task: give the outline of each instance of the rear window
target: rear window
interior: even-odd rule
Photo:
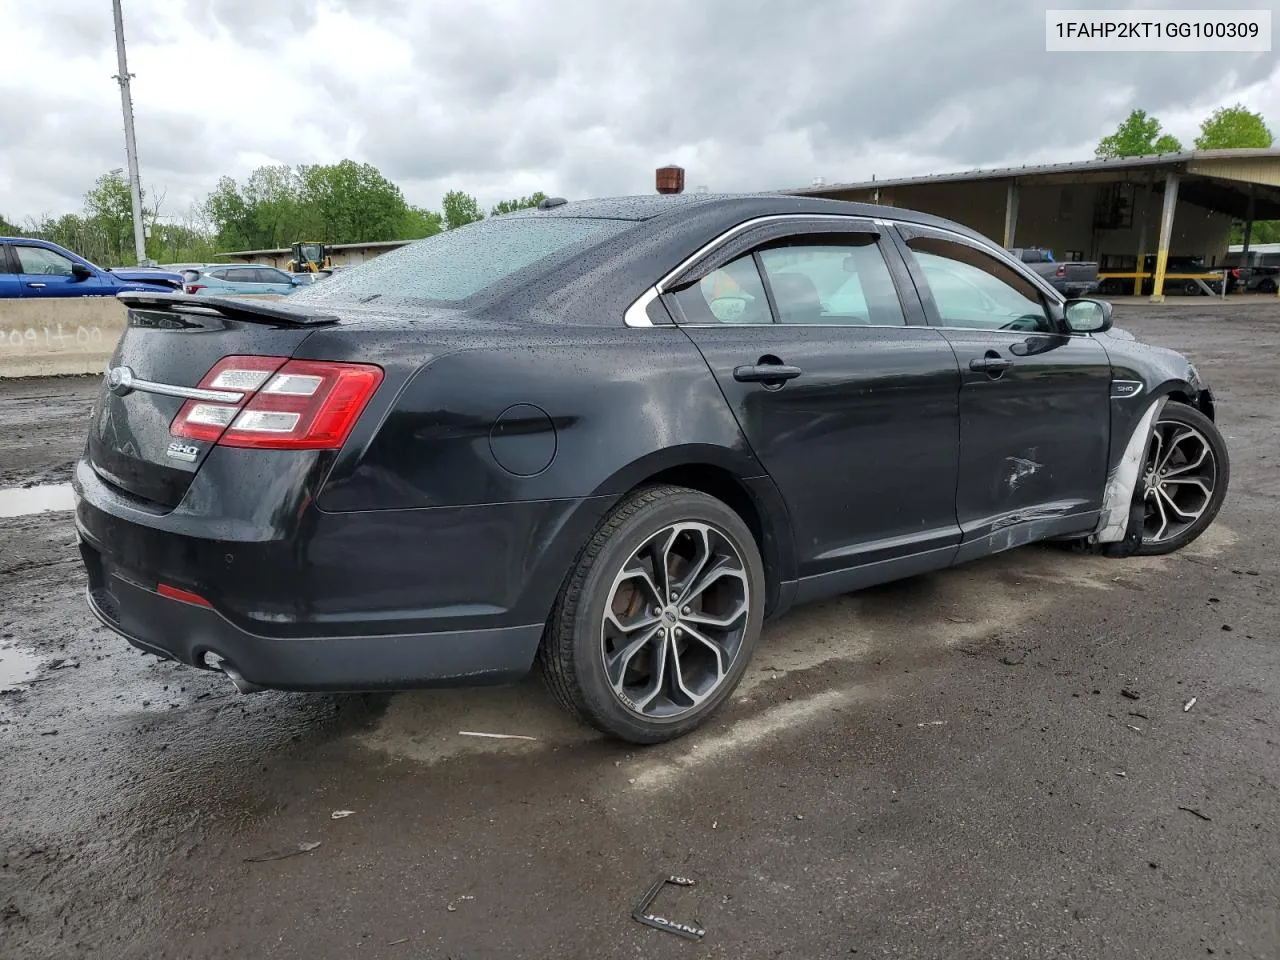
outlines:
[[[307,300],[357,300],[379,294],[389,298],[443,301],[461,301],[540,261],[563,258],[602,241],[634,225],[630,221],[557,217],[485,220],[414,242],[334,275],[322,283],[294,295]]]

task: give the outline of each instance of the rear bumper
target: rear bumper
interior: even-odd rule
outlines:
[[[214,653],[252,685],[289,690],[379,690],[508,682],[529,672],[550,610],[568,568],[608,503],[594,499],[486,504],[480,506],[326,513],[312,504],[272,506],[259,477],[234,478],[202,469],[182,503],[167,514],[149,511],[105,483],[84,460],[74,474],[77,528],[93,614],[136,647],[201,668]],[[160,583],[206,599],[206,606],[159,594]],[[258,503],[268,516],[237,515],[237,504]],[[217,478],[216,490],[206,487],[206,473]]]
[[[272,638],[255,635],[237,627],[214,609],[162,596],[153,590],[112,573],[96,547],[82,539],[81,550],[89,575],[88,602],[97,618],[140,650],[197,667],[210,667],[205,658],[214,653],[255,686],[300,691],[362,691],[508,682],[526,674],[530,666],[542,634],[542,625],[417,634]]]

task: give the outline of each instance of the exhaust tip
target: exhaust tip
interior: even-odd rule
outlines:
[[[222,672],[233,684],[239,693],[246,694],[264,691],[265,688],[248,681],[232,664],[218,654],[210,652],[205,655],[204,663],[212,669]]]

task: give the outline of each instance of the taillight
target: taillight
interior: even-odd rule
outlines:
[[[184,289],[184,292],[189,295],[194,294],[201,289],[205,289],[207,285],[197,284],[187,284]]]
[[[1058,265],[1056,272],[1056,276],[1063,279],[1066,275],[1066,269],[1065,265]]]
[[[383,370],[375,365],[326,361],[290,360],[278,357],[236,356],[225,358],[215,365],[198,385],[204,389],[242,394],[238,400],[187,400],[171,425],[171,435],[237,447],[277,449],[332,449],[340,447],[383,378]]]

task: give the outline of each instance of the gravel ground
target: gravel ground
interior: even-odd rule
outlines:
[[[508,688],[373,696],[237,695],[225,680],[138,654],[87,615],[68,513],[0,519],[0,690],[0,919],[0,957],[542,958],[789,957],[963,958],[1280,957],[1280,751],[1280,658],[1275,615],[1280,314],[1272,301],[1119,304],[1118,321],[1145,339],[1187,351],[1216,389],[1233,457],[1233,488],[1217,525],[1187,551],[1169,558],[1106,560],[1039,546],[798,610],[770,626],[741,692],[709,727],[677,743],[640,751],[605,742],[560,715],[534,681]],[[63,480],[78,453],[97,377],[0,382],[0,486]],[[670,872],[695,878],[696,886],[663,894],[658,910],[709,930],[698,946],[632,922],[629,911],[655,876]],[[462,730],[523,734],[537,740],[489,740],[458,736]],[[245,861],[317,844],[287,859]]]

